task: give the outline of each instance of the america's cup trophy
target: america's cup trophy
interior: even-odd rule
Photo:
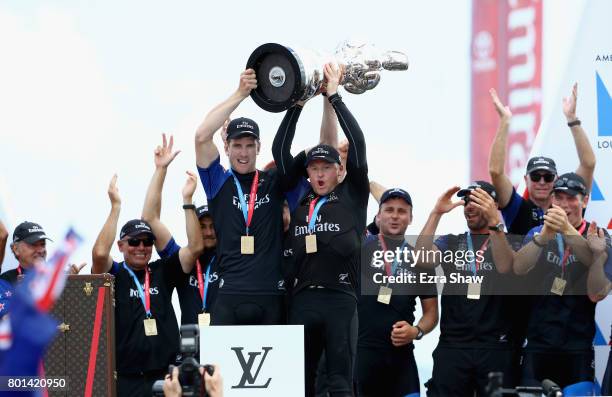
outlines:
[[[309,99],[320,89],[324,79],[323,68],[326,63],[333,62],[339,65],[343,71],[341,83],[349,93],[360,94],[376,87],[380,80],[380,70],[397,71],[408,70],[408,62],[407,57],[404,53],[396,51],[378,51],[373,45],[352,41],[345,41],[339,45],[333,55],[322,54],[316,51],[303,49],[295,49],[276,43],[269,43],[259,46],[250,56],[246,66],[255,70],[259,87],[251,91],[251,96],[257,105],[269,112],[281,112],[293,106],[297,101]]]

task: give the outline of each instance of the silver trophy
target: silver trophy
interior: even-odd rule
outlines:
[[[341,83],[349,93],[361,94],[376,87],[380,81],[380,70],[401,71],[408,69],[408,60],[406,54],[396,51],[390,51],[380,52],[372,45],[359,42],[345,41],[339,45],[333,55],[322,54],[312,50],[302,49],[294,49],[275,43],[268,43],[260,46],[250,56],[246,66],[255,70],[259,86],[251,92],[251,96],[257,105],[267,111],[274,112],[281,112],[293,106],[297,101],[309,99],[319,91],[324,79],[323,68],[326,63],[333,62],[344,68]]]

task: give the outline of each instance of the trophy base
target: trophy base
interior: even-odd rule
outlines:
[[[260,46],[250,55],[246,67],[255,70],[259,87],[251,91],[251,97],[258,106],[269,112],[282,112],[294,105],[302,97],[304,90],[305,72],[303,63],[294,51],[287,47],[274,43],[268,43]]]

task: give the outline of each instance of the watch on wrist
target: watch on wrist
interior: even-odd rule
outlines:
[[[499,223],[493,226],[489,226],[488,229],[491,231],[503,232],[504,230],[504,225],[503,223]]]
[[[190,210],[188,209],[195,210],[196,208],[197,207],[193,204],[183,204],[182,208],[185,210]]]
[[[578,125],[581,125],[581,123],[580,119],[576,118],[576,119],[567,123],[567,124],[570,128]]]
[[[538,233],[535,233],[533,238],[532,240],[535,245],[541,248],[547,247],[545,246],[548,244],[538,241],[538,237],[542,234]]]
[[[414,327],[417,328],[418,332],[416,338],[415,336],[415,340],[421,340],[424,335],[424,331],[417,325]]]

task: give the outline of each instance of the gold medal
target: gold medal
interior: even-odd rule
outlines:
[[[145,335],[148,336],[157,336],[157,330],[156,323],[155,319],[151,318],[144,320],[144,325]]]
[[[252,236],[241,236],[241,253],[243,254],[247,254],[251,255],[254,254],[254,237]]]
[[[316,253],[317,251],[317,244],[316,235],[314,234],[309,234],[311,235],[306,235],[305,239],[306,245],[306,253]]]
[[[389,305],[391,297],[392,293],[392,289],[385,286],[381,286],[379,290],[377,301],[381,303]]]
[[[208,313],[200,313],[198,316],[198,325],[201,327],[209,326],[210,324],[210,314]]]
[[[476,300],[480,299],[481,287],[481,283],[469,283],[468,286],[467,295],[467,299],[472,299]]]
[[[555,278],[552,285],[551,290],[552,293],[557,295],[562,296],[567,283],[564,279],[557,277],[555,277]]]

